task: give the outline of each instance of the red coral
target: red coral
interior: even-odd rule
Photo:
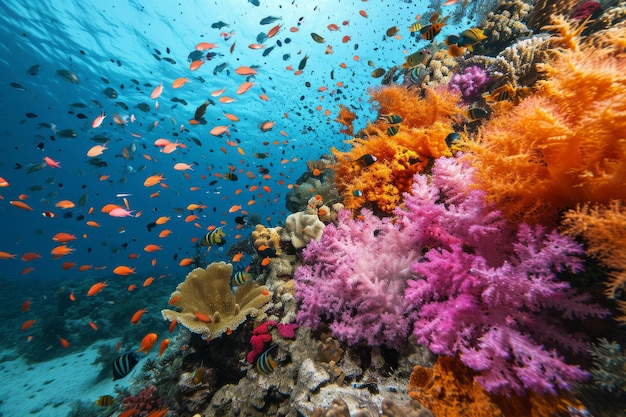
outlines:
[[[269,342],[273,339],[270,333],[270,326],[275,326],[277,322],[273,321],[267,321],[254,328],[252,337],[250,338],[250,342],[252,346],[252,350],[248,353],[247,358],[248,363],[252,363],[263,351],[265,343]]]
[[[137,410],[135,415],[141,417],[146,416],[152,412],[161,408],[162,404],[162,400],[158,395],[156,386],[152,385],[149,385],[143,389],[136,395],[123,398],[122,403],[122,409],[124,411],[133,409]]]

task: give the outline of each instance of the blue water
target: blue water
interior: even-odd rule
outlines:
[[[1,251],[16,255],[14,260],[0,260],[0,278],[5,295],[2,317],[8,325],[1,331],[6,349],[29,350],[28,344],[45,337],[37,346],[59,354],[63,349],[56,337],[69,338],[74,351],[93,339],[41,329],[42,314],[50,314],[52,298],[67,297],[73,287],[108,280],[122,288],[106,295],[109,304],[101,305],[100,323],[123,307],[132,312],[158,299],[161,305],[190,269],[178,266],[181,259],[198,254],[192,239],[202,238],[208,227],[223,225],[228,244],[202,252],[203,261],[228,260],[227,249],[239,233],[246,237],[250,229],[236,229],[235,219],[242,211],[228,212],[234,204],[270,225],[280,224],[286,216],[285,194],[312,161],[333,147],[348,149],[336,123],[339,102],[350,107],[358,114],[357,129],[376,116],[367,100],[366,89],[381,82],[372,78],[368,60],[386,68],[403,63],[405,55],[429,44],[408,36],[406,29],[418,15],[434,12],[426,1],[262,1],[258,7],[245,0],[221,1],[69,1],[28,2],[7,0],[0,3],[0,126],[0,174],[10,185],[0,189]],[[215,42],[217,55],[196,71],[190,71],[188,56],[199,42]],[[58,232],[72,233],[78,238],[67,245],[75,252],[55,260],[50,251],[60,244],[51,239]],[[283,27],[277,36],[262,43],[275,47],[267,56],[247,46],[257,42],[257,35],[280,23]],[[105,204],[125,205],[119,194],[127,194],[129,208],[141,216],[114,218],[100,211]],[[98,134],[108,138],[107,150],[100,157],[107,166],[95,167],[87,153]],[[253,88],[239,96],[235,90],[247,78],[234,72],[241,65],[258,66]],[[142,289],[133,300],[122,290],[131,282],[140,287],[146,276],[155,276],[154,291]],[[208,97],[216,102],[206,110],[206,125],[189,125],[195,111]],[[153,143],[160,137],[186,145],[169,154],[162,153]],[[216,125],[230,125],[231,138],[210,136],[209,130]],[[112,270],[121,264],[136,269],[135,277],[112,276]],[[167,187],[142,185],[149,176],[163,173]],[[192,203],[205,205],[194,222],[184,222]],[[383,39],[386,29],[397,24],[404,35],[402,39]],[[31,173],[27,172],[48,157],[60,163],[61,168],[46,167]],[[225,104],[209,94],[221,88],[237,102]],[[123,128],[113,123],[113,113],[137,120]],[[157,111],[150,93],[160,82],[164,86]],[[28,318],[41,321],[28,332],[20,332],[19,325]],[[149,231],[146,226],[162,215],[172,220]],[[193,171],[177,171],[172,168],[177,162],[195,164]],[[103,111],[107,116],[100,128],[91,128],[92,120]],[[72,83],[57,74],[62,69],[76,75],[79,83]],[[239,179],[231,182],[215,175],[230,172],[232,166]],[[147,323],[161,321],[158,308],[146,314]],[[77,207],[65,210],[54,206],[63,199],[74,202]],[[189,82],[178,90],[170,85],[179,77],[189,77]],[[310,57],[301,75],[293,75],[305,54]],[[159,244],[163,250],[149,254],[143,250],[147,244]],[[68,128],[76,131],[76,138],[61,138],[58,133]],[[282,18],[273,24],[261,25],[260,20],[268,15]],[[440,36],[458,33],[460,26],[448,25]],[[33,211],[13,207],[8,201],[24,201]],[[105,334],[111,338],[121,337],[122,329],[109,328]],[[262,132],[259,126],[266,121],[275,121],[272,131]],[[42,257],[29,262],[19,259],[30,251]],[[316,43],[311,36],[312,31],[326,38],[326,44]],[[241,120],[233,124],[222,113],[233,113]],[[105,88],[116,89],[117,99],[106,97]],[[172,234],[164,239],[157,236],[162,229],[172,229]],[[216,65],[227,63],[226,70],[213,75]],[[33,303],[24,314],[20,308],[27,299]],[[220,20],[229,25],[220,29],[210,27]],[[147,113],[136,107],[142,102],[151,106]],[[74,268],[62,269],[63,262],[75,262]],[[326,28],[331,22],[339,26],[339,32]],[[265,160],[254,157],[255,153],[269,153]],[[333,46],[333,54],[325,54],[327,43]],[[258,169],[267,168],[269,176],[265,179]],[[101,227],[88,226],[86,221],[96,221]],[[368,18],[360,16],[359,10],[366,10]],[[171,99],[185,99],[187,106]],[[40,70],[27,73],[36,64]],[[49,210],[55,217],[41,215]],[[79,272],[80,265],[92,266]],[[350,42],[340,41],[349,34]],[[231,35],[227,41],[220,33]]]

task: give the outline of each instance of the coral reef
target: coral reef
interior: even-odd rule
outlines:
[[[340,197],[334,186],[332,171],[324,171],[323,175],[316,177],[310,176],[310,172],[303,175],[297,182],[297,186],[287,194],[286,203],[287,208],[293,213],[307,209],[308,201],[315,196],[321,196],[324,202],[338,201]],[[326,169],[335,162],[333,157],[332,164],[330,161],[324,162],[324,169]],[[315,169],[314,167],[311,171]]]
[[[221,262],[209,264],[206,269],[196,268],[188,274],[184,282],[178,285],[176,290],[172,295],[173,305],[182,311],[162,310],[163,317],[168,320],[176,320],[191,331],[201,335],[207,339],[213,339],[219,337],[224,333],[234,330],[250,316],[257,317],[268,307],[272,297],[268,289],[255,283],[247,283],[238,287],[235,295],[231,289],[230,284],[232,272],[232,265]]]
[[[532,393],[526,396],[501,396],[490,394],[474,381],[475,372],[465,366],[456,358],[440,356],[432,369],[420,366],[416,366],[410,378],[408,389],[409,396],[417,400],[422,404],[430,409],[436,417],[453,416],[476,417],[533,416],[538,417],[552,417],[564,411],[569,406],[580,404],[568,397],[544,396]]]
[[[357,118],[356,114],[352,111],[346,106],[342,104],[339,104],[339,114],[335,121],[343,126],[340,130],[340,132],[350,136],[354,135],[354,131],[353,122]]]
[[[469,66],[464,69],[463,72],[457,73],[453,75],[448,85],[453,91],[460,92],[463,100],[467,105],[478,99],[484,91],[485,87],[490,81],[487,71],[477,66]]]
[[[595,383],[601,388],[610,392],[614,392],[618,395],[622,395],[626,393],[626,356],[617,342],[610,342],[604,338],[600,338],[597,344],[593,344],[590,353],[594,360],[594,365],[591,371]]]
[[[586,252],[591,256],[597,258],[605,267],[609,269],[606,294],[610,298],[615,299],[622,313],[617,319],[622,323],[626,323],[626,256],[626,208],[622,201],[613,200],[606,206],[585,204],[565,213],[562,226],[565,232],[572,235],[579,235],[583,237],[587,244]]]
[[[152,412],[161,409],[163,404],[162,400],[158,394],[156,385],[148,385],[136,394],[125,397],[122,400],[122,410],[128,410],[135,409],[136,411],[135,415],[142,417],[146,416]]]
[[[494,56],[500,52],[509,45],[519,39],[527,37],[533,32],[523,23],[533,8],[529,3],[521,0],[513,0],[511,1],[500,1],[498,5],[492,12],[488,13],[484,20],[480,24],[480,28],[488,31],[489,35],[487,40],[475,46],[475,54]]]
[[[454,117],[463,111],[457,105],[460,97],[446,88],[434,90],[426,89],[425,97],[421,98],[406,88],[399,86],[386,86],[369,90],[370,101],[377,103],[376,108],[379,115],[396,115],[402,118],[398,132],[390,137],[388,130],[390,125],[384,120],[380,119],[363,130],[367,138],[354,138],[352,142],[353,148],[345,153],[332,149],[338,161],[334,167],[335,173],[335,183],[344,200],[344,206],[350,210],[356,210],[364,206],[370,206],[374,212],[391,213],[400,202],[402,193],[409,189],[414,175],[425,170],[430,159],[451,154],[445,140],[453,130]],[[360,163],[365,155],[370,155],[376,158],[375,162],[368,164]]]
[[[622,186],[626,181],[626,140],[622,134],[626,129],[626,80],[622,75],[618,44],[613,44],[603,53],[592,53],[583,47],[576,51],[570,49],[557,52],[553,60],[539,66],[547,78],[539,82],[539,90],[525,99],[512,112],[510,105],[502,104],[495,109],[493,117],[484,124],[476,140],[466,141],[467,158],[478,170],[478,187],[486,191],[489,201],[494,203],[510,220],[554,224],[559,211],[589,201],[605,203],[613,199],[626,199],[626,189]],[[569,29],[559,24],[560,36],[556,37],[556,45],[575,41],[575,29]],[[626,39],[623,33],[617,38]]]
[[[257,249],[262,246],[266,246],[275,250],[278,255],[280,252],[280,234],[282,230],[282,227],[267,228],[261,224],[257,224],[254,229],[251,233],[251,237],[254,243],[254,247]]]
[[[400,407],[389,399],[384,399],[381,405],[381,414],[375,414],[384,417],[431,417],[432,413],[416,401],[412,402],[409,406]],[[364,411],[359,411],[350,415],[349,406],[345,401],[337,396],[326,409],[319,407],[314,410],[310,417],[372,417],[371,413]]]
[[[321,222],[316,214],[308,214],[304,212],[296,212],[298,213],[293,213],[286,218],[285,225],[281,233],[281,240],[290,242],[295,249],[301,249],[313,240],[319,240],[323,232],[325,225]]]

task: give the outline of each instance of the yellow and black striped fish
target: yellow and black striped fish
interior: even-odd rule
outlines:
[[[114,399],[111,395],[103,395],[98,398],[95,402],[96,405],[101,407],[105,407],[113,405]]]
[[[251,276],[249,272],[243,271],[237,271],[239,272],[235,273],[232,279],[232,285],[235,286],[239,286],[251,280]]]
[[[396,125],[393,125],[387,128],[387,132],[388,136],[393,136],[399,132],[400,126]]]
[[[225,233],[222,226],[213,230],[209,231],[203,238],[200,244],[203,246],[214,246],[212,245],[221,246],[226,243],[225,237]]]
[[[420,31],[422,29],[422,25],[421,22],[417,21],[418,22],[415,22],[408,27],[409,32],[411,32],[411,33]]]
[[[378,119],[385,121],[390,124],[397,124],[402,122],[403,121],[402,117],[394,114],[391,114],[387,115],[381,115]]]
[[[238,176],[235,174],[231,172],[228,172],[223,175],[224,179],[231,181],[236,181],[238,180]]]
[[[277,345],[273,345],[261,354],[257,360],[256,367],[258,373],[264,375],[268,375],[274,371],[277,368],[278,364],[272,355],[271,351],[277,347]]]
[[[475,107],[468,110],[466,116],[470,122],[473,122],[484,118],[488,115],[487,111],[479,107]]]

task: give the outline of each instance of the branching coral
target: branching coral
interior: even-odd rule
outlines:
[[[587,243],[587,253],[596,258],[605,266],[610,269],[609,277],[606,294],[610,297],[616,299],[619,307],[624,314],[618,318],[622,323],[626,323],[626,207],[622,201],[614,200],[606,206],[596,205],[592,206],[588,204],[567,212],[564,217],[563,226],[566,233],[574,235],[581,235]]]
[[[584,48],[579,51],[569,50],[558,52],[552,62],[540,66],[548,79],[539,82],[539,91],[524,100],[512,111],[510,106],[500,105],[493,117],[484,125],[476,141],[467,141],[468,158],[479,170],[479,187],[487,192],[488,198],[511,220],[518,221],[555,223],[558,211],[589,201],[605,203],[613,199],[626,198],[626,135],[626,78],[621,60],[609,53],[594,54]]]
[[[440,158],[435,163],[430,181],[424,175],[416,175],[410,194],[405,193],[403,205],[396,209],[394,219],[380,219],[363,209],[362,220],[354,220],[348,212],[341,212],[337,225],[328,225],[320,241],[309,243],[304,252],[305,263],[295,272],[296,296],[301,303],[298,319],[300,324],[316,327],[322,321],[330,322],[334,337],[352,344],[364,341],[370,345],[402,346],[406,341],[407,329],[412,323],[419,342],[425,344],[436,353],[454,356],[459,354],[466,365],[481,373],[478,380],[488,390],[553,392],[585,377],[586,373],[574,366],[567,365],[552,348],[556,345],[579,352],[584,350],[579,339],[563,331],[558,319],[604,315],[602,311],[583,303],[584,299],[555,277],[557,271],[578,270],[581,248],[568,238],[536,228],[521,226],[517,229],[486,204],[482,191],[468,189],[475,171],[452,158]]]
[[[408,190],[415,174],[424,170],[430,159],[451,154],[444,139],[452,132],[453,117],[463,111],[457,106],[459,95],[444,89],[433,90],[427,89],[425,97],[421,98],[402,86],[387,86],[370,90],[370,101],[377,102],[378,115],[396,115],[402,118],[397,135],[389,136],[387,130],[390,125],[385,120],[378,120],[373,124],[369,124],[363,131],[368,137],[364,139],[356,138],[352,141],[353,148],[347,154],[332,150],[338,160],[334,168],[336,172],[335,181],[337,187],[344,197],[344,204],[347,209],[355,210],[367,203],[373,204],[375,209],[389,213],[400,203],[402,193]],[[377,159],[373,164],[365,166],[359,162],[359,158],[369,154]]]
[[[563,397],[549,396],[542,396],[532,393],[527,396],[520,397],[516,396],[508,397],[492,395],[487,392],[479,385],[474,382],[475,372],[464,366],[458,359],[440,356],[432,369],[419,366],[415,366],[407,389],[409,396],[417,400],[432,410],[435,416],[494,417],[517,416],[551,417],[556,415],[570,405],[578,404]]]
[[[592,369],[592,374],[595,382],[603,389],[620,394],[626,393],[626,356],[617,342],[609,342],[606,338],[601,338],[597,344],[593,344],[590,352],[594,360],[594,366]]]
[[[352,111],[346,106],[340,103],[339,108],[339,114],[335,121],[344,126],[340,130],[340,132],[350,136],[354,135],[354,130],[353,123],[356,118],[356,114]]]
[[[162,310],[163,317],[168,320],[176,320],[191,331],[201,335],[207,339],[213,339],[230,330],[234,330],[250,316],[257,316],[267,308],[272,296],[266,287],[253,283],[245,283],[237,288],[236,295],[232,291],[230,286],[232,271],[232,265],[221,262],[209,264],[206,269],[196,268],[188,274],[184,282],[178,285],[176,290],[172,295],[173,305],[182,311]]]

